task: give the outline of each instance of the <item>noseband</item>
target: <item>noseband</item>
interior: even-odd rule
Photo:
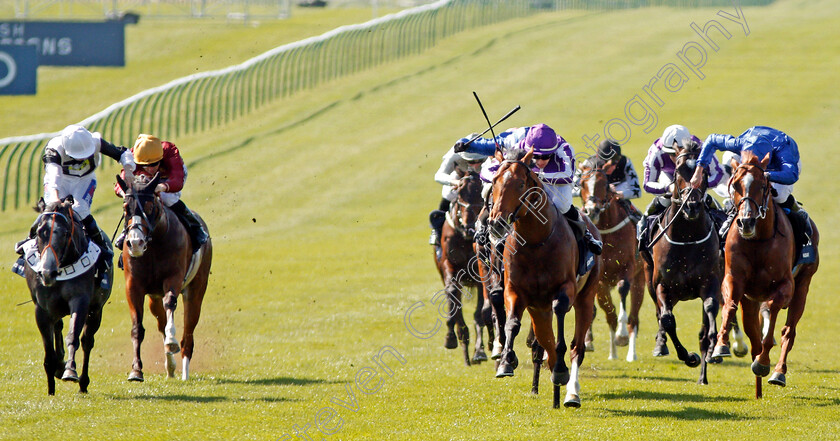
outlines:
[[[771,185],[770,186],[768,181],[764,186],[761,197],[762,203],[760,204],[754,199],[746,195],[741,197],[735,209],[740,212],[741,205],[746,202],[755,205],[758,214],[757,219],[765,219],[768,210]],[[752,167],[759,169],[764,177],[765,170],[760,166],[752,164],[740,164],[737,169]],[[728,188],[731,188],[735,176],[734,172],[728,183]]]
[[[128,222],[130,222],[126,230],[126,234],[134,229],[139,229],[141,233],[145,236],[147,244],[152,242],[152,235],[151,233],[157,225],[159,214],[159,208],[155,202],[155,214],[154,218],[156,222],[152,223],[147,216],[138,198],[133,194],[126,194],[124,199],[133,199],[135,206],[135,212],[134,214],[136,217],[138,210],[143,221],[139,224],[133,221],[131,217],[126,216]],[[142,230],[145,227],[147,231],[145,234]]]
[[[588,197],[586,201],[594,203],[596,208],[597,208],[601,211],[606,211],[609,207],[613,198],[609,197],[611,191],[608,183],[607,185],[607,196],[606,200],[602,200],[596,197],[593,191]],[[606,172],[604,172],[603,168],[594,168],[586,172],[581,174],[581,180],[587,182],[592,179],[598,174],[603,174],[606,178]]]
[[[479,209],[483,207],[483,202],[475,203],[469,203],[463,200],[461,196],[461,192],[466,186],[466,182],[458,188],[457,197],[457,204],[452,205],[449,215],[455,225],[456,230],[465,237],[467,237],[467,229],[470,227],[464,223],[461,216],[463,212],[478,207]],[[470,173],[463,178],[464,181],[471,181],[478,178],[478,174]]]
[[[44,255],[48,249],[52,252],[56,260],[60,267],[61,263],[58,254],[52,244],[52,238],[55,230],[56,218],[60,217],[66,221],[70,226],[70,233],[68,236],[67,242],[62,249],[66,250],[72,246],[75,248],[75,244],[73,242],[73,237],[75,233],[75,224],[72,220],[73,213],[71,208],[69,207],[70,217],[60,212],[54,211],[41,213],[36,221],[39,225],[44,217],[49,216],[53,218],[50,232],[50,236],[44,249],[40,251],[40,258],[42,261]]]

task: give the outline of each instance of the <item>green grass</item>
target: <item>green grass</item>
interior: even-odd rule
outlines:
[[[824,1],[781,1],[768,7],[744,9],[751,30],[749,37],[711,10],[643,9],[595,14],[550,13],[464,33],[421,55],[305,92],[212,132],[176,140],[191,167],[184,200],[207,219],[215,247],[213,272],[199,327],[190,382],[164,381],[160,338],[147,316],[144,350],[146,384],[126,383],[131,361],[130,324],[119,275],[93,354],[91,394],[80,396],[75,385],[58,383],[56,397],[46,397],[40,343],[30,304],[15,307],[29,297],[22,281],[5,270],[0,273],[0,391],[0,439],[277,439],[307,424],[314,440],[316,413],[328,406],[338,411],[341,426],[329,440],[387,439],[837,439],[840,432],[840,363],[833,353],[840,330],[833,287],[838,285],[837,234],[831,227],[838,217],[832,177],[839,164],[831,141],[838,138],[840,98],[836,83],[840,44],[834,24],[840,19],[840,4]],[[546,121],[578,148],[581,134],[599,132],[665,63],[678,63],[675,53],[688,41],[699,39],[688,26],[693,21],[701,25],[716,17],[734,35],[709,56],[703,81],[692,77],[679,92],[665,94],[657,128],[649,135],[637,130],[624,149],[639,169],[647,147],[669,123],[683,123],[702,138],[709,132],[738,133],[753,124],[775,125],[791,134],[800,145],[805,171],[795,190],[822,229],[821,262],[789,362],[788,387],[765,386],[765,399],[753,400],[753,378],[747,361],[737,358],[709,368],[710,386],[695,385],[699,373],[671,357],[653,360],[654,311],[649,298],[643,303],[638,362],[607,361],[607,328],[601,312],[595,320],[596,352],[588,354],[581,372],[582,409],[552,409],[547,375],[542,376],[543,394],[530,396],[530,367],[522,333],[516,343],[522,364],[513,378],[496,380],[489,365],[464,368],[456,351],[444,351],[442,331],[425,341],[410,336],[402,318],[417,301],[425,304],[412,318],[416,328],[430,329],[436,320],[431,298],[440,287],[427,241],[426,215],[439,201],[439,187],[431,180],[442,154],[459,136],[482,128],[483,119],[470,94],[477,90],[493,120],[518,103],[524,108],[507,122],[512,126]],[[393,346],[405,359],[404,365],[385,357],[394,375],[380,374],[381,388],[367,395],[353,384],[362,367],[378,367],[370,358],[385,346]],[[1,267],[12,264],[11,244],[29,228],[32,212],[6,212],[0,230]],[[99,225],[111,230],[119,217],[120,200],[110,195],[108,176],[103,174],[96,202]],[[701,316],[699,301],[678,304],[676,315],[681,337],[692,349]],[[349,401],[346,387],[355,392],[355,413],[331,400]],[[50,122],[57,127],[67,122],[57,117]]]

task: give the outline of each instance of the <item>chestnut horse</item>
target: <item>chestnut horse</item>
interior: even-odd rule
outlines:
[[[533,149],[519,159],[521,151],[513,150],[503,160],[493,182],[493,197],[494,205],[489,217],[489,225],[496,235],[505,237],[503,254],[505,277],[504,299],[507,312],[504,347],[496,377],[511,376],[519,362],[512,346],[518,333],[523,312],[527,308],[531,316],[533,331],[540,346],[547,349],[548,365],[552,370],[552,382],[554,386],[553,407],[559,407],[559,386],[565,384],[568,390],[563,405],[570,407],[580,407],[578,372],[585,355],[584,339],[592,321],[597,283],[601,273],[601,258],[597,255],[589,272],[578,278],[577,273],[579,254],[574,234],[569,224],[549,198],[542,183],[531,169]],[[570,346],[570,371],[564,360],[567,347],[564,332],[565,316],[573,305],[575,310],[575,330]],[[552,329],[552,311],[557,319],[557,340]],[[588,227],[596,238],[600,235],[588,220]]]
[[[98,246],[87,239],[81,221],[72,211],[73,199],[71,195],[65,200],[45,205],[42,198],[35,210],[41,212],[35,224],[35,237],[34,246],[29,243],[23,248],[38,247],[26,253],[25,276],[35,308],[36,322],[42,337],[45,351],[44,366],[48,381],[48,395],[55,395],[55,378],[79,383],[81,393],[88,393],[90,353],[94,345],[94,335],[100,327],[103,308],[110,296],[110,289],[104,290],[95,283],[95,265],[100,251]],[[70,316],[66,341],[68,360],[62,362],[65,352],[62,339],[63,317]],[[75,356],[81,341],[84,357],[81,377],[77,376]],[[111,270],[106,276],[111,282],[114,274]],[[75,277],[69,277],[73,272],[82,273]]]
[[[164,336],[164,347],[166,354],[166,366],[168,377],[174,377],[175,365],[174,355],[182,349],[182,381],[189,378],[189,364],[193,354],[194,344],[193,333],[199,319],[203,299],[207,286],[212,257],[212,244],[209,239],[194,255],[188,232],[174,212],[164,205],[154,190],[160,179],[158,174],[149,182],[141,177],[128,185],[117,175],[117,180],[124,193],[124,204],[126,224],[126,239],[123,246],[122,255],[125,269],[126,293],[132,321],[132,338],[134,349],[134,360],[128,381],[144,381],[140,348],[146,332],[142,323],[144,297],[149,294],[149,309],[157,320],[158,329]],[[180,346],[175,336],[174,313],[179,292],[184,296],[184,330]],[[205,229],[204,221],[196,214]]]
[[[470,172],[463,177],[456,188],[457,198],[451,205],[441,232],[441,249],[440,256],[435,255],[435,262],[445,287],[443,291],[447,297],[449,308],[447,324],[448,332],[445,338],[445,348],[450,349],[456,348],[458,339],[462,343],[465,365],[470,366],[469,345],[469,330],[465,322],[463,312],[462,293],[468,298],[473,295],[463,288],[470,288],[478,292],[474,319],[477,336],[472,362],[479,363],[488,359],[484,350],[483,331],[485,324],[484,308],[484,300],[483,285],[478,278],[477,259],[474,247],[475,223],[483,204],[481,193],[482,184],[477,172]],[[490,341],[494,340],[491,332]]]
[[[771,186],[764,173],[770,160],[769,152],[762,160],[747,150],[742,155],[740,165],[732,163],[734,171],[729,183],[732,200],[738,211],[735,220],[736,228],[731,228],[726,238],[725,251],[725,271],[722,287],[724,302],[721,327],[714,355],[724,357],[729,355],[727,340],[730,331],[729,322],[740,304],[742,311],[742,325],[749,339],[753,361],[751,368],[756,377],[756,399],[762,396],[761,378],[770,374],[770,351],[774,345],[773,332],[780,309],[788,309],[786,322],[781,332],[781,354],[768,383],[781,386],[786,386],[787,356],[793,346],[796,335],[796,327],[803,313],[811,280],[819,265],[818,243],[819,235],[815,224],[811,221],[813,232],[811,239],[817,257],[813,263],[797,265],[794,269],[795,255],[794,234],[787,216],[772,197]],[[770,312],[768,330],[762,338],[760,319],[760,309],[762,302],[766,302]]]
[[[618,203],[619,196],[610,188],[606,175],[602,168],[604,164],[604,160],[596,156],[583,161],[579,166],[580,178],[580,194],[583,204],[583,211],[597,227],[604,241],[602,274],[597,289],[597,300],[605,314],[610,330],[610,345],[609,360],[618,359],[616,346],[629,346],[626,358],[627,362],[637,360],[636,351],[636,339],[638,334],[639,312],[644,298],[645,276],[643,262],[637,253],[636,225],[631,220],[630,213]],[[620,298],[620,314],[616,315],[615,308],[610,293],[613,288],[617,288]],[[628,317],[626,305],[628,292],[630,296],[630,308]]]
[[[707,362],[720,362],[711,356],[717,336],[716,318],[720,303],[720,288],[722,272],[717,231],[704,203],[707,182],[706,177],[700,189],[694,189],[689,184],[701,146],[691,140],[684,148],[677,148],[674,179],[675,191],[670,205],[651,229],[655,237],[650,241],[652,262],[645,262],[646,277],[649,293],[655,304],[660,331],[657,337],[658,344],[662,340],[664,331],[670,337],[676,349],[678,358],[690,367],[701,366],[698,384],[707,384]],[[688,352],[677,337],[677,327],[673,309],[678,302],[701,298],[703,311],[700,338],[700,350],[703,355]]]

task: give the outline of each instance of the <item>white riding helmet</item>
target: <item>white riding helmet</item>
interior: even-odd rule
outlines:
[[[78,125],[69,125],[60,133],[61,144],[66,154],[71,157],[78,160],[87,158],[94,154],[96,148],[94,139],[91,133],[83,127]]]
[[[480,153],[468,152],[464,151],[466,152],[461,152],[458,154],[462,157],[461,158],[469,162],[484,161],[487,157],[488,156]]]
[[[687,128],[681,125],[670,125],[664,131],[662,137],[663,144],[662,151],[669,154],[676,154],[673,144],[675,140],[680,147],[684,147],[686,141],[691,139],[691,135]]]

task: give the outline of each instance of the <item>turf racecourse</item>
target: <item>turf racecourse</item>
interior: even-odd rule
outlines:
[[[40,342],[30,305],[14,306],[29,298],[22,279],[0,270],[0,439],[283,439],[322,439],[358,440],[533,439],[840,439],[840,364],[835,353],[840,325],[834,288],[838,283],[835,182],[840,94],[836,86],[840,57],[840,5],[832,1],[780,1],[764,8],[743,8],[749,31],[715,13],[732,7],[678,10],[659,8],[592,14],[566,12],[548,13],[460,34],[426,53],[301,94],[213,132],[176,140],[191,167],[185,200],[207,219],[215,245],[213,271],[197,333],[190,382],[164,380],[160,337],[146,314],[145,384],[125,382],[131,363],[130,326],[120,273],[93,352],[90,394],[79,395],[75,384],[58,384],[55,397],[47,397]],[[822,229],[821,268],[815,278],[790,362],[786,389],[765,385],[765,399],[753,400],[753,377],[745,358],[710,367],[708,387],[696,385],[698,373],[674,358],[653,359],[654,310],[648,297],[643,307],[638,362],[608,361],[603,313],[596,318],[596,352],[588,354],[581,375],[581,409],[552,409],[546,374],[541,396],[530,396],[530,369],[522,331],[516,345],[522,363],[513,379],[495,380],[489,365],[464,368],[457,352],[444,350],[442,331],[420,340],[408,331],[403,319],[411,307],[414,330],[432,333],[437,315],[431,299],[440,287],[427,244],[426,214],[439,201],[439,187],[431,180],[443,152],[458,137],[482,127],[483,119],[470,93],[477,90],[493,119],[517,104],[523,105],[509,125],[548,122],[578,148],[582,135],[599,133],[612,118],[625,118],[624,107],[668,62],[687,69],[676,55],[689,41],[701,41],[689,25],[716,19],[732,34],[728,40],[711,31],[720,50],[708,50],[702,79],[686,69],[689,80],[676,92],[659,91],[664,105],[652,107],[659,121],[648,135],[636,124],[625,150],[639,170],[647,147],[668,123],[683,123],[702,138],[711,131],[736,134],[756,123],[786,129],[800,145],[805,171],[795,190]],[[10,245],[28,229],[32,212],[4,212],[0,238],[4,269],[14,261]],[[120,201],[111,195],[108,174],[100,174],[97,219],[111,232],[119,216]],[[675,313],[682,338],[691,348],[702,317],[698,301],[679,305]],[[48,131],[69,121],[50,121]],[[381,351],[392,347],[402,360]],[[88,115],[67,116],[73,122]]]

